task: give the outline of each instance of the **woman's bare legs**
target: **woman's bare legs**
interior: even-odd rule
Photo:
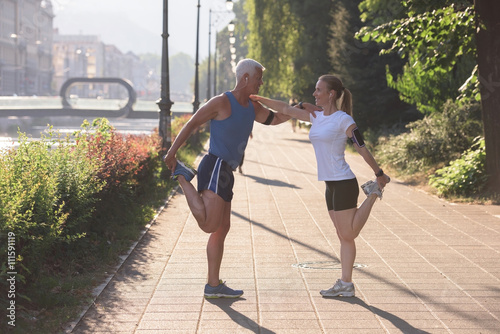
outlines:
[[[356,255],[356,251],[355,238],[357,237],[364,226],[370,214],[372,208],[378,195],[372,194],[364,201],[360,207],[346,210],[338,211],[333,210],[329,211],[330,216],[335,226],[340,243],[340,257],[342,272],[342,281],[347,282],[352,282],[352,273]]]

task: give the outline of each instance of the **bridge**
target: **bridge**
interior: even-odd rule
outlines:
[[[127,80],[120,78],[71,78],[62,85],[59,96],[51,97],[0,97],[0,117],[51,117],[64,116],[87,117],[94,117],[144,119],[158,119],[159,116],[158,107],[154,101],[137,101],[137,95],[131,83]],[[69,93],[74,86],[79,84],[92,85],[113,84],[123,86],[128,94],[128,99],[110,99],[98,97],[94,98],[82,98]],[[172,114],[180,115],[192,113],[192,104],[186,102],[176,103],[172,106]]]

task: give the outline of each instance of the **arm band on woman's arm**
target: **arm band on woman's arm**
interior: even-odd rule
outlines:
[[[270,125],[272,122],[274,118],[275,114],[270,110],[269,109],[269,114],[266,120],[263,124],[266,125]]]
[[[359,147],[364,147],[365,145],[362,135],[358,128],[357,127],[352,130],[352,134],[353,136],[349,139],[354,143],[352,144],[356,143]]]

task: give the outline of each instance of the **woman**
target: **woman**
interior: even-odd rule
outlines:
[[[333,297],[337,296],[352,297],[356,294],[352,279],[352,274],[356,253],[355,239],[359,234],[366,222],[377,197],[382,198],[382,190],[391,179],[382,170],[366,147],[359,131],[352,117],[352,96],[349,90],[344,87],[340,79],[332,75],[324,75],[319,78],[313,95],[317,105],[324,110],[317,111],[317,106],[306,103],[301,103],[293,107],[284,102],[252,95],[251,98],[276,111],[304,121],[308,121],[312,123],[309,135],[316,154],[318,173],[318,180],[325,181],[326,185],[325,197],[329,213],[337,232],[340,242],[340,252],[342,275],[330,289],[319,291],[323,297]],[[366,194],[367,198],[358,209],[357,200],[360,191],[356,178],[345,160],[344,154],[347,138],[352,141],[356,150],[373,170],[377,181],[369,181],[361,186]]]

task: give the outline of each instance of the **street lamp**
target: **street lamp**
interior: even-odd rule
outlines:
[[[211,76],[211,37],[212,17],[212,13],[227,13],[231,11],[233,7],[232,1],[227,1],[226,4],[227,11],[213,11],[210,8],[209,15],[209,26],[208,53],[209,51],[208,58],[207,85],[206,100],[210,99],[211,95],[211,82],[210,84]],[[216,95],[216,83],[217,61],[217,30],[215,31],[216,39],[214,57],[214,95]],[[235,24],[232,20],[227,27],[229,32],[233,32],[235,28]]]
[[[171,146],[171,107],[173,103],[170,99],[169,72],[168,45],[168,0],[164,0],[163,5],[163,24],[162,43],[161,84],[160,91],[161,95],[160,99],[156,101],[159,107],[159,134],[162,139],[161,157]]]
[[[206,97],[207,101],[209,100],[211,95],[210,92],[210,84],[211,64],[211,25],[212,27],[211,20],[212,11],[210,8],[209,15],[209,30],[208,57],[208,61],[207,80],[207,90]]]
[[[195,94],[193,104],[193,115],[198,109],[200,104],[199,99],[199,63],[198,59],[199,55],[199,34],[200,12],[200,0],[198,0],[198,6],[197,4],[198,9],[197,18],[197,28],[196,49],[195,70]]]
[[[18,90],[19,82],[19,64],[20,62],[18,58],[19,58],[19,42],[18,37],[19,37],[16,33],[12,33],[10,36],[15,42],[15,57],[14,80],[14,85],[15,85],[14,89],[14,93],[16,96],[19,95],[19,88]]]

